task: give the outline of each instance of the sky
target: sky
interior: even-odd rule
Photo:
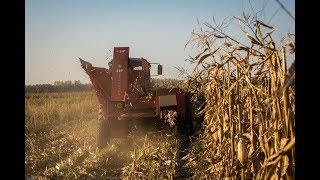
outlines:
[[[151,62],[163,64],[163,73],[162,78],[176,78],[180,75],[174,67],[182,67],[188,70],[192,69],[192,65],[185,60],[192,54],[193,50],[189,48],[184,48],[193,30],[198,28],[198,21],[212,23],[213,16],[218,22],[233,15],[237,16],[241,15],[243,9],[247,10],[250,6],[248,0],[153,0],[72,0],[25,0],[25,85],[42,84],[52,84],[56,81],[79,80],[83,83],[90,83],[89,79],[80,65],[79,57],[98,67],[107,67],[107,63],[112,57],[113,48],[125,46],[130,48],[129,57],[143,57]],[[265,7],[264,22],[268,22],[271,16],[276,12],[269,24],[276,27],[275,36],[279,38],[287,32],[295,34],[295,22],[280,6],[275,0],[257,0],[252,2],[255,9],[259,10]],[[294,0],[280,0],[283,5],[295,16],[295,5]]]

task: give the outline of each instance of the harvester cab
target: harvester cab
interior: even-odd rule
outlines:
[[[170,89],[153,89],[151,86],[150,69],[152,64],[158,64],[158,75],[162,75],[162,66],[158,63],[151,63],[143,58],[133,58],[129,57],[129,47],[114,47],[113,58],[109,63],[109,68],[95,67],[90,63],[79,58],[82,67],[88,75],[92,83],[94,91],[97,97],[99,104],[99,116],[100,122],[98,136],[98,146],[102,147],[113,137],[122,137],[128,134],[129,130],[128,122],[133,119],[146,118],[150,118],[156,120],[170,118],[171,126],[175,121],[179,124],[184,125],[186,111],[185,104],[185,94],[183,90],[178,88]]]

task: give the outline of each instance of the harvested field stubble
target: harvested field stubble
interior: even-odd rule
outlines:
[[[155,177],[168,179],[172,179],[176,172],[177,155],[180,144],[180,137],[176,132],[174,128],[160,128],[155,126],[143,124],[141,120],[136,120],[129,136],[125,138],[115,138],[104,148],[100,150],[97,147],[96,140],[98,124],[98,104],[96,98],[92,92],[84,93],[60,93],[26,94],[25,102],[26,108],[25,131],[25,179],[137,179],[149,179]]]
[[[286,38],[286,45],[277,46],[271,35],[276,29],[258,20],[253,16],[245,16],[241,18],[232,18],[229,23],[224,21],[224,25],[238,22],[238,26],[243,34],[241,41],[226,34],[222,24],[214,26],[208,23],[201,26],[199,32],[192,32],[192,37],[186,46],[193,45],[200,53],[188,60],[192,63],[196,63],[196,68],[188,80],[190,90],[196,83],[197,89],[192,89],[194,94],[205,94],[205,106],[199,114],[204,114],[203,130],[199,132],[200,136],[192,145],[188,164],[194,170],[194,179],[220,179],[224,178],[237,179],[246,179],[250,178],[257,179],[294,179],[295,165],[295,108],[294,63],[287,69],[287,60],[288,48],[293,55],[295,51],[295,44],[290,33]]]
[[[167,131],[161,133],[146,135],[143,142],[143,146],[140,146],[140,148],[134,147],[134,150],[132,154],[133,161],[126,167],[122,168],[122,178],[125,179],[173,179],[175,175],[176,171],[177,161],[177,155],[180,142],[177,134],[173,131]]]

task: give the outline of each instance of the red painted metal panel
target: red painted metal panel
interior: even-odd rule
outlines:
[[[128,72],[129,52],[129,47],[115,47],[114,50],[112,65],[111,69],[112,77],[111,102],[112,101],[124,101],[124,97],[126,93],[128,90]]]
[[[184,124],[186,120],[185,117],[186,119],[185,113],[186,115],[185,99],[185,93],[181,91],[177,91],[176,97],[177,99],[177,110],[176,110],[178,114],[178,120]]]
[[[107,102],[109,101],[111,94],[111,74],[108,69],[104,68],[97,67],[93,67],[92,64],[81,59],[80,58],[81,65],[82,67],[88,75],[91,81],[96,95],[99,102],[99,107],[102,111],[103,113],[104,119],[106,119],[108,114],[108,106]]]
[[[124,102],[120,101],[109,101],[107,102],[108,106],[108,116],[119,116],[124,113]]]
[[[141,57],[141,61],[143,70],[143,82],[142,82],[145,87],[149,87],[150,85],[150,69],[151,65],[150,64],[146,59],[142,58]]]
[[[125,137],[128,133],[129,128],[127,120],[118,120],[118,117],[114,116],[109,116],[108,119],[111,128],[110,129],[110,137],[118,138],[123,137]]]
[[[176,95],[176,96],[177,103],[176,110],[178,114],[178,121],[180,121],[183,125],[185,121],[186,106],[185,108],[185,93],[182,89],[174,88],[172,89],[158,89],[157,92],[157,97],[161,95],[170,95],[168,94]],[[159,112],[160,108],[159,105],[159,101],[157,100],[156,105],[157,105],[157,109]]]

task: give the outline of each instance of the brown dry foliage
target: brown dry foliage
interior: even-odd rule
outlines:
[[[199,138],[194,142],[190,151],[189,166],[194,170],[194,179],[240,179],[294,179],[295,165],[295,110],[294,63],[287,69],[287,56],[286,45],[276,46],[275,42],[271,35],[276,29],[252,17],[244,17],[243,19],[239,18],[232,19],[238,21],[238,25],[243,34],[242,40],[238,40],[226,34],[220,25],[213,26],[208,23],[204,23],[205,28],[200,27],[200,32],[193,32],[190,41],[186,44],[197,48],[200,53],[188,60],[192,63],[196,63],[196,68],[188,80],[189,90],[196,94],[205,94],[205,106],[198,114],[204,114],[204,120]],[[295,44],[289,35],[286,43],[291,54],[295,52]]]

